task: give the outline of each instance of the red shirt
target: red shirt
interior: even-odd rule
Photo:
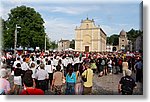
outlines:
[[[44,95],[44,91],[40,89],[34,88],[30,89],[27,89],[22,91],[21,94],[22,95]]]

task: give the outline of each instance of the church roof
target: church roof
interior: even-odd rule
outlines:
[[[126,33],[123,29],[120,33],[120,36],[126,36]]]

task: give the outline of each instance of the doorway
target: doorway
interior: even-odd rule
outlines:
[[[89,52],[89,46],[85,46],[85,52]]]

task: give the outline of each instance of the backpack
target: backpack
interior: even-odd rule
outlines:
[[[105,65],[105,61],[106,60],[102,59],[101,65]]]

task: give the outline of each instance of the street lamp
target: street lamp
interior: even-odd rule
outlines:
[[[17,39],[17,29],[20,28],[22,28],[16,24],[15,31],[15,38],[14,49],[14,53],[16,57],[16,51]]]

